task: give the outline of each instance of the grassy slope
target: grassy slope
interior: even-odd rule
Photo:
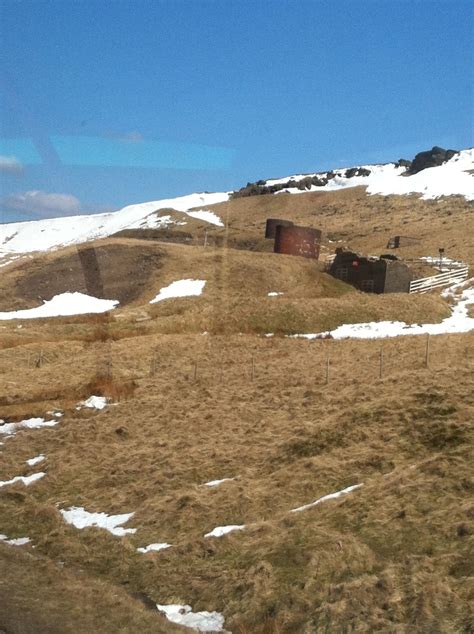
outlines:
[[[57,634],[88,634],[99,631],[104,634],[135,634],[139,632],[169,633],[185,631],[173,626],[157,612],[151,612],[138,600],[117,585],[98,580],[81,570],[70,571],[64,568],[61,562],[53,562],[47,557],[0,544],[0,567],[2,571],[0,579],[0,628],[11,634],[36,634],[40,633]]]
[[[77,354],[74,374],[65,357],[23,374],[23,393],[43,387],[45,400],[53,387],[65,396],[41,407],[70,406],[56,429],[21,432],[3,450],[2,474],[7,478],[36,471],[25,466],[25,459],[44,451],[48,476],[27,489],[19,485],[0,490],[2,530],[10,536],[30,535],[38,553],[65,564],[67,570],[85,569],[92,575],[143,592],[160,602],[188,602],[198,609],[222,609],[232,630],[255,631],[266,621],[273,631],[304,631],[304,627],[343,632],[350,622],[355,631],[394,631],[409,624],[417,631],[461,632],[469,622],[468,550],[472,535],[472,484],[469,473],[473,399],[472,335],[439,337],[432,342],[430,371],[424,368],[424,341],[420,338],[385,342],[385,378],[377,380],[380,342],[257,340],[253,338],[165,337],[137,342],[120,341],[101,349],[112,358],[112,372],[117,382],[134,378],[137,390],[117,405],[97,414],[72,408],[78,379],[85,382],[94,371],[98,349],[88,348]],[[56,506],[83,505],[87,510],[136,513],[128,525],[138,528],[137,534],[119,540],[100,530],[77,531],[63,523]],[[288,510],[360,481],[365,486],[349,496],[298,514],[288,514]],[[249,523],[249,529],[218,540],[203,539],[203,535],[217,525]],[[133,548],[156,541],[170,541],[175,547],[157,554],[139,555]],[[209,479],[237,476],[237,480],[212,490],[201,486]],[[329,386],[325,385],[325,358],[330,352],[332,373]],[[149,376],[152,347],[157,351],[157,374]],[[18,358],[19,349],[9,349],[2,358]],[[251,381],[251,355],[255,360],[255,379]],[[194,361],[198,359],[198,380],[194,381]]]
[[[443,318],[448,308],[437,296],[365,296],[324,276],[313,263],[296,258],[193,246],[153,244],[146,248],[160,253],[160,267],[137,298],[111,317],[86,317],[17,323],[0,323],[0,418],[15,420],[60,408],[66,413],[55,429],[22,431],[2,445],[0,480],[45,469],[47,476],[30,487],[0,487],[0,531],[11,537],[29,535],[35,545],[15,549],[0,545],[0,566],[8,570],[0,589],[0,628],[15,632],[74,631],[174,631],[128,595],[140,591],[156,601],[191,603],[195,609],[222,610],[232,632],[469,632],[473,626],[470,548],[474,533],[472,497],[473,334],[432,338],[429,369],[424,367],[425,339],[410,337],[384,341],[383,379],[379,379],[381,341],[309,341],[254,337],[255,332],[323,331],[344,321],[395,318],[417,321]],[[360,212],[360,233],[354,246],[369,250],[386,241],[385,231],[372,231],[375,216],[389,234],[413,234],[415,222],[427,241],[414,256],[437,252],[437,231],[444,227],[455,255],[469,259],[466,206],[451,200],[451,216],[445,204],[373,197]],[[331,196],[321,194],[243,199],[228,203],[230,227],[228,239],[257,239],[265,219],[298,208],[301,222],[317,205],[319,226],[335,233],[353,228],[362,189]],[[78,505],[91,511],[136,512],[129,523],[138,533],[119,539],[97,529],[78,531],[64,523],[57,508]],[[185,276],[209,280],[203,297],[144,305],[164,285]],[[365,486],[347,496],[294,515],[288,510],[361,481]],[[100,413],[74,409],[79,399],[99,391],[119,402]],[[22,263],[6,268],[0,284],[15,302],[15,280],[28,274]],[[219,525],[244,523],[248,529],[220,539],[203,539],[204,533]],[[159,541],[170,541],[174,548],[144,556],[135,547]],[[109,239],[97,245],[121,245],[130,252],[143,247],[143,241]],[[208,480],[236,476],[235,480],[212,490],[201,485]],[[48,461],[30,469],[24,462],[42,452]],[[45,256],[48,263],[76,252],[72,249]],[[431,223],[422,222],[427,209],[441,213]],[[284,297],[266,298],[269,290],[284,290]],[[390,215],[380,215],[380,204],[391,205]],[[326,360],[330,357],[330,381],[326,386]],[[403,213],[409,218],[407,231],[401,231]],[[113,611],[115,620],[99,620]],[[44,262],[32,265],[41,274]],[[34,366],[42,351],[42,367]]]

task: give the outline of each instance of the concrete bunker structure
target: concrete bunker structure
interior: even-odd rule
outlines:
[[[328,272],[333,276],[356,287],[361,291],[375,293],[394,293],[398,292],[409,293],[410,283],[414,278],[414,273],[406,264],[391,254],[374,257],[369,256],[365,257],[354,252],[337,249],[335,257],[330,266]]]

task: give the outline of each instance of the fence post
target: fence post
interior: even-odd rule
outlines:
[[[430,342],[430,335],[431,334],[427,333],[426,343],[425,354],[425,367],[428,368],[429,366],[429,362]]]
[[[36,368],[41,368],[43,363],[43,350],[41,349],[37,360],[36,363]]]
[[[330,372],[330,358],[328,353],[326,363],[326,384],[329,384]]]

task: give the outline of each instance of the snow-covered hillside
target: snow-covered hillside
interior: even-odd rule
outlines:
[[[462,151],[442,165],[425,169],[413,175],[407,175],[406,167],[393,163],[381,165],[365,165],[358,168],[344,168],[322,173],[290,176],[289,177],[264,181],[265,187],[271,187],[275,185],[290,184],[276,193],[292,193],[299,194],[311,191],[332,191],[359,186],[367,186],[367,194],[396,195],[418,194],[425,199],[434,199],[442,196],[459,195],[463,196],[468,200],[474,200],[474,148]],[[293,180],[295,185],[312,178],[318,178],[323,185],[310,184],[306,189],[301,189],[293,185]],[[350,175],[354,170],[362,171],[365,175]]]
[[[196,193],[186,196],[131,205],[112,213],[66,217],[0,225],[0,257],[12,259],[12,254],[48,250],[61,246],[81,243],[100,238],[104,238],[124,229],[137,228],[155,228],[172,223],[169,214],[154,214],[159,210],[171,210],[183,213],[183,221],[189,216],[216,225],[222,224],[219,218],[211,212],[201,208],[228,200],[229,193]],[[197,207],[197,211],[189,212]]]

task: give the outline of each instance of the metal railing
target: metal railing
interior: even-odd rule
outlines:
[[[436,288],[453,284],[464,281],[468,276],[469,267],[466,267],[450,271],[437,275],[415,280],[410,283],[409,293],[424,293]]]

